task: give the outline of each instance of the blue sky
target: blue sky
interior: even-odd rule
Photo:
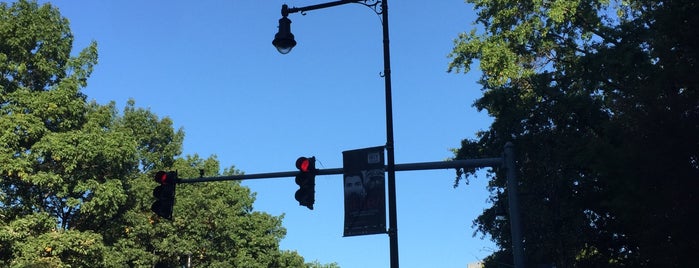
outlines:
[[[52,2],[70,22],[75,38],[75,51],[82,49],[93,39],[99,43],[99,61],[84,93],[101,104],[114,100],[121,109],[129,98],[136,99],[136,106],[149,108],[159,116],[167,116],[185,130],[184,153],[203,156],[217,155],[223,167],[233,166],[249,174],[295,170],[294,161],[300,156],[317,156],[319,168],[338,168],[342,166],[342,151],[384,145],[386,138],[381,30],[380,18],[370,9],[357,3],[288,16],[298,45],[287,55],[280,55],[271,44],[277,28],[281,5],[304,6],[323,2],[306,0],[162,1],[84,1],[60,0]],[[480,94],[477,69],[468,74],[447,74],[448,55],[458,34],[470,30],[475,16],[472,7],[460,0],[418,1],[412,0],[389,2],[396,163],[442,161],[452,156],[450,149],[458,147],[461,139],[475,137],[476,132],[487,128],[492,120],[484,113],[470,106]],[[455,175],[453,170],[397,172],[398,234],[401,267],[463,267],[488,255],[496,246],[487,238],[473,237],[472,221],[487,205],[487,178],[483,175],[456,189],[452,188]],[[342,175],[316,177],[316,208],[312,211],[298,205],[293,197],[297,187],[292,178],[267,179],[242,182],[258,194],[254,209],[277,215],[283,214],[288,236],[281,242],[281,248],[296,250],[309,261],[336,262],[342,267],[389,267],[389,243],[387,234],[343,238],[343,202]]]

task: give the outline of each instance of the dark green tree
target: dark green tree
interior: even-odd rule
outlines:
[[[181,178],[198,177],[201,169],[208,176],[220,175],[219,161],[214,157],[203,159],[196,156],[180,157],[184,132],[174,129],[169,118],[160,118],[147,109],[136,108],[132,99],[120,114],[113,103],[102,105],[87,101],[82,91],[97,61],[97,46],[94,42],[75,55],[71,56],[73,38],[67,20],[50,4],[40,5],[34,1],[21,0],[10,4],[0,2],[0,141],[3,145],[0,149],[0,267],[152,267],[156,265],[175,266],[187,261],[198,267],[295,267],[310,266],[294,251],[279,251],[279,242],[286,232],[282,225],[282,217],[253,210],[254,194],[237,182],[188,184],[178,185],[174,221],[160,219],[150,211],[155,183],[152,176],[159,170],[178,170]],[[232,167],[224,170],[224,174],[236,174],[241,172]]]
[[[495,119],[490,128],[477,134],[477,140],[464,140],[455,157],[466,158],[499,155],[506,141],[513,141],[516,146],[525,253],[529,266],[554,265],[558,267],[688,267],[695,263],[693,252],[699,249],[699,231],[690,224],[699,221],[699,150],[699,108],[697,54],[699,36],[695,32],[699,24],[697,3],[691,0],[651,1],[539,0],[523,1],[468,0],[476,7],[478,28],[459,37],[455,43],[449,71],[468,71],[476,63],[482,71],[483,96],[473,105],[480,110],[485,110]],[[492,207],[486,210],[474,222],[480,232],[490,235],[501,249],[487,258],[486,265],[497,267],[497,263],[512,263],[509,219],[499,215],[508,202],[503,171],[496,169],[490,183]]]

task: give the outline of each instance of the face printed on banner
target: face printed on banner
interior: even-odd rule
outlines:
[[[360,176],[348,176],[345,180],[345,194],[346,196],[357,195],[361,197],[365,196],[366,192],[363,184],[362,179]]]

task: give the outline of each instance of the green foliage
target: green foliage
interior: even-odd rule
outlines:
[[[463,140],[457,159],[498,155],[508,140],[516,144],[526,256],[530,266],[554,264],[558,267],[604,267],[693,266],[693,252],[699,249],[699,233],[688,224],[699,220],[699,138],[699,77],[696,66],[699,37],[694,33],[698,26],[696,1],[596,1],[592,0],[518,1],[472,0],[478,12],[477,22],[484,28],[460,36],[451,55],[450,71],[466,71],[477,61],[482,71],[483,96],[473,104],[480,110],[485,109],[495,119],[489,129],[479,133],[477,140]],[[503,170],[495,170],[490,186],[492,206],[474,221],[480,232],[490,235],[501,248],[486,260],[487,266],[511,262],[511,242],[508,218],[499,217],[497,211],[507,206],[507,196]]]
[[[184,134],[182,130],[174,130],[170,118],[160,118],[147,109],[136,108],[132,99],[120,114],[113,103],[102,105],[87,102],[81,91],[97,62],[97,44],[93,43],[72,57],[72,36],[67,20],[51,5],[22,0],[9,4],[0,2],[0,141],[5,145],[0,148],[0,267],[152,267],[156,265],[176,266],[188,259],[195,267],[300,267],[305,265],[303,258],[294,251],[279,251],[279,243],[286,231],[281,225],[283,216],[274,216],[253,210],[254,194],[237,182],[178,184],[174,221],[160,219],[150,211],[155,183],[152,177],[157,170],[177,170],[181,178],[196,178],[201,170],[208,176],[219,176],[219,161],[214,157],[203,159],[197,156],[180,157]],[[223,169],[227,175],[241,173],[233,167]]]
[[[314,261],[310,263],[306,263],[306,267],[311,268],[339,268],[339,266],[337,263],[323,264],[322,264],[317,261]]]
[[[13,92],[21,87],[25,87],[30,91],[42,91],[47,87],[55,85],[68,76],[65,66],[69,60],[73,39],[66,19],[60,16],[58,10],[48,5],[40,6],[34,2],[20,1],[9,6],[5,3],[0,3],[0,37],[2,37],[2,44],[0,54],[0,67],[3,71],[3,77],[0,77],[0,85],[3,89],[3,93]],[[84,62],[78,62],[73,65],[84,65],[90,63]]]
[[[103,243],[100,235],[87,231],[63,230],[65,231],[55,231],[44,233],[28,239],[23,243],[17,245],[17,258],[13,260],[13,266],[23,267],[29,265],[45,265],[51,267],[83,267],[104,266],[105,264],[100,261],[107,252]]]

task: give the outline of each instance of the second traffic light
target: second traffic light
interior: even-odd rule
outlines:
[[[315,167],[315,157],[299,157],[296,162],[296,166],[299,172],[295,179],[296,184],[299,185],[299,189],[295,192],[295,198],[299,203],[299,205],[308,207],[309,209],[313,210],[313,206],[315,199],[315,177],[317,173],[317,169]]]
[[[172,172],[158,171],[153,179],[161,185],[159,185],[153,189],[153,195],[156,200],[151,206],[151,210],[159,216],[167,219],[172,220],[173,209],[175,200],[175,191],[177,180],[177,172]]]

